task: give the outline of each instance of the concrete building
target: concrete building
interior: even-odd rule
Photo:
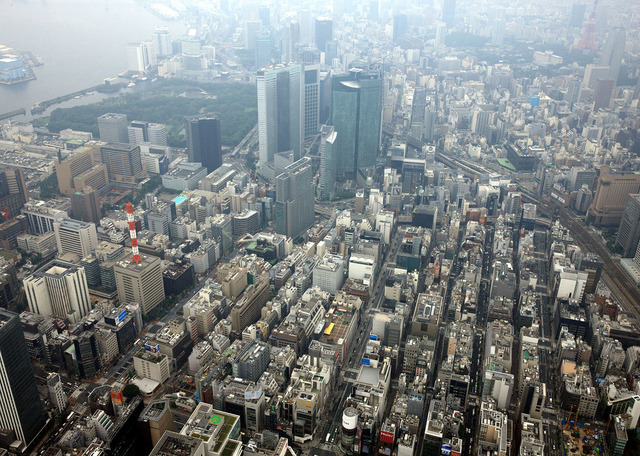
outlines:
[[[67,196],[71,196],[74,192],[82,190],[87,187],[91,187],[97,190],[104,188],[108,183],[107,167],[103,163],[99,163],[96,159],[96,146],[89,147],[83,146],[73,151],[70,155],[63,157],[59,154],[57,159],[54,163],[56,171],[56,176],[59,188],[61,193]]]
[[[337,165],[336,144],[337,134],[333,126],[327,125],[323,125],[321,129],[320,150],[319,148],[320,158],[320,169],[319,194],[322,198],[329,199],[333,198],[335,191],[335,185],[337,174]]]
[[[276,232],[295,239],[304,234],[313,224],[315,220],[314,205],[315,193],[312,181],[313,175],[310,158],[304,157],[285,168],[282,174],[276,176],[276,201],[275,206]]]
[[[200,163],[181,163],[175,168],[171,170],[162,176],[162,183],[164,187],[178,191],[191,190],[197,189],[200,181],[207,176],[207,169],[203,167]]]
[[[127,127],[128,125],[127,116],[123,114],[107,113],[97,118],[100,140],[109,143],[128,143],[128,132]]]
[[[161,267],[160,266],[161,262],[159,258],[150,256],[142,255],[142,262],[138,264],[133,263],[128,254],[124,259],[115,264],[114,269],[116,284],[120,301],[126,303],[135,302],[140,304],[143,315],[147,314],[159,304],[160,304],[165,297]]]
[[[587,216],[587,220],[594,225],[615,226],[619,225],[627,203],[629,194],[637,194],[640,190],[640,173],[636,172],[615,171],[603,166],[599,176],[594,198],[588,211]]]
[[[313,271],[313,286],[329,293],[334,294],[341,289],[344,282],[344,259],[336,255],[325,255],[322,259],[316,266]]]
[[[101,205],[96,190],[90,186],[86,186],[81,190],[75,192],[71,194],[72,212],[75,219],[96,224],[100,223],[101,215]]]
[[[84,268],[76,265],[58,260],[54,260],[43,267],[30,276],[24,279],[24,284],[30,311],[37,314],[65,319],[69,319],[73,323],[77,322],[88,314],[91,309],[91,302],[89,296],[87,281]]]
[[[95,224],[67,218],[54,223],[54,230],[56,237],[57,249],[60,254],[72,253],[78,255],[81,259],[90,256],[98,246],[97,230]]]
[[[62,382],[58,373],[50,373],[47,377],[47,385],[49,392],[50,399],[57,413],[61,414],[66,409],[67,405],[67,397],[65,392],[63,388]]]
[[[133,359],[134,363],[134,367],[137,375],[142,378],[147,378],[155,381],[161,384],[168,380],[170,373],[170,364],[168,356],[162,353],[159,353],[149,350],[142,349],[137,352]]]
[[[259,342],[253,341],[244,348],[232,363],[233,373],[234,377],[241,378],[250,381],[257,382],[269,364],[270,360],[270,352],[269,345],[264,342]]]
[[[140,146],[125,144],[112,144],[100,146],[100,150],[102,162],[107,166],[109,180],[122,183],[133,184],[144,177],[144,170],[142,164]]]

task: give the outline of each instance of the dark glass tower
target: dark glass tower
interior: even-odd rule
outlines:
[[[337,133],[336,148],[336,154],[338,161],[336,168],[338,174],[351,178],[355,177],[356,169],[375,166],[380,142],[381,128],[382,98],[382,80],[378,72],[353,68],[348,75],[334,77],[332,81],[332,99],[331,124]]]
[[[221,137],[220,122],[216,115],[208,115],[190,117],[186,119],[186,129],[188,144],[188,156],[190,162],[198,162],[207,168],[208,174],[222,165]]]
[[[27,447],[35,438],[45,424],[46,416],[43,404],[40,399],[31,363],[19,317],[17,314],[0,309],[0,428],[14,430],[17,439],[23,441]]]
[[[315,21],[315,40],[317,49],[321,52],[326,52],[326,42],[333,40],[333,21],[328,18],[317,18]]]

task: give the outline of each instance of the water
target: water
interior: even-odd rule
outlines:
[[[0,43],[20,51],[29,51],[42,57],[44,65],[33,68],[37,77],[35,80],[9,86],[0,85],[0,114],[22,108],[28,111],[34,104],[100,84],[107,78],[116,76],[127,69],[127,43],[149,40],[156,26],[168,26],[174,40],[185,33],[185,25],[180,21],[166,21],[156,16],[133,0],[0,0]],[[102,99],[105,95],[96,93],[79,99],[73,99],[51,108],[72,106]]]

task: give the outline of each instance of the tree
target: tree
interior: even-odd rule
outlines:
[[[123,391],[123,395],[125,398],[130,399],[136,396],[140,396],[140,390],[138,386],[134,384],[130,383],[124,387]]]

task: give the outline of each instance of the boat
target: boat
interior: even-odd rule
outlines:
[[[135,87],[137,85],[133,82],[130,83],[126,86],[129,88]]]

